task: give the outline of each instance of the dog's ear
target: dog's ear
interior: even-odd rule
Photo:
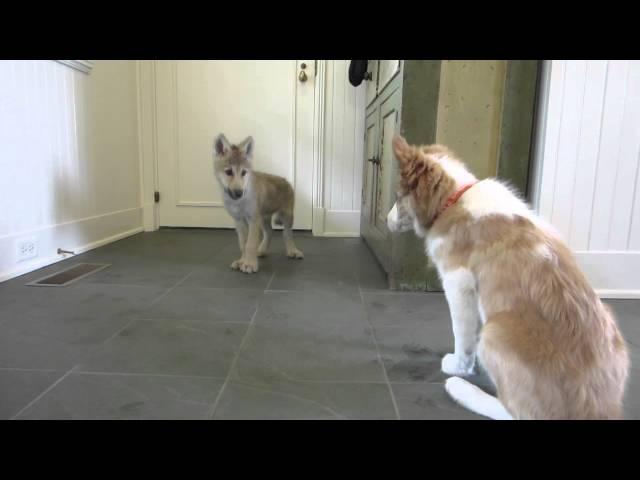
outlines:
[[[245,155],[245,156],[249,158],[252,157],[253,152],[254,148],[254,140],[252,136],[248,136],[238,147]]]
[[[220,133],[214,140],[214,154],[218,156],[222,156],[226,154],[230,149],[231,145],[224,134]]]
[[[400,168],[411,159],[414,155],[413,148],[406,142],[405,138],[400,135],[395,135],[392,141],[392,145],[393,151],[397,160],[399,164]]]
[[[420,178],[427,170],[429,166],[428,159],[421,155],[419,149],[408,144],[402,136],[396,135],[392,142],[394,153],[398,162],[403,186],[407,189],[412,190],[416,188]]]

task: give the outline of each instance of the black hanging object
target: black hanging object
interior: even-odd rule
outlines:
[[[355,87],[359,86],[362,82],[367,72],[368,66],[368,60],[351,60],[349,68],[349,82]]]

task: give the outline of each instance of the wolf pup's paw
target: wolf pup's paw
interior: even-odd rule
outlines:
[[[288,251],[287,254],[288,257],[294,259],[302,259],[304,258],[304,254],[299,250],[298,249],[295,249]]]
[[[243,264],[243,263],[242,259],[238,259],[233,262],[230,267],[234,270],[240,270]]]
[[[240,270],[245,273],[253,273],[258,272],[258,264],[257,259],[253,260],[247,260],[245,259],[242,263]]]
[[[444,373],[453,376],[467,376],[473,374],[475,359],[472,357],[460,357],[453,354],[447,354],[442,358],[441,368]]]

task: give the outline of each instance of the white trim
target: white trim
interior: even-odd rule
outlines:
[[[225,203],[218,201],[213,202],[209,201],[178,201],[176,204],[177,207],[208,207],[223,208]]]
[[[323,197],[324,199],[324,146],[325,134],[324,130],[325,124],[325,103],[326,81],[326,60],[317,60],[316,80],[314,110],[314,133],[316,137],[314,140],[314,162],[312,204],[312,234],[315,236],[322,236],[324,232],[325,215]]]
[[[38,257],[31,261],[12,264],[8,263],[3,266],[6,270],[0,272],[0,282],[10,279],[69,258],[66,254],[52,254],[59,247],[72,251],[76,254],[82,253],[126,237],[139,233],[144,230],[141,225],[142,207],[135,207],[44,227],[0,238],[0,249],[12,244],[16,239],[24,235],[35,237],[38,243],[38,250],[48,256]],[[87,242],[80,245],[75,245],[75,242]],[[91,241],[92,237],[97,239]]]
[[[617,290],[599,289],[595,289],[596,293],[600,298],[607,299],[640,299],[640,290]]]
[[[8,235],[0,236],[0,240],[3,240],[14,237],[18,237],[32,235],[39,232],[83,222],[90,221],[105,217],[127,213],[141,209],[141,207],[134,207],[132,208],[124,209],[91,216],[60,223],[42,226],[35,229],[26,230],[9,234]]]
[[[153,200],[153,192],[158,190],[157,159],[157,149],[156,140],[157,136],[156,115],[157,108],[156,101],[155,61],[141,60],[137,61],[138,113],[139,148],[140,178],[140,199],[143,210],[143,224],[145,231],[154,231],[158,229],[158,210],[157,205]]]
[[[354,226],[359,227],[360,216],[360,210],[328,210],[324,209],[324,219],[323,224],[324,230],[321,236],[330,237],[359,237],[360,233],[359,228],[355,231],[353,230]]]
[[[147,210],[149,206],[145,204],[144,185],[144,173],[143,130],[142,114],[141,75],[141,61],[136,61],[135,77],[136,79],[136,110],[137,132],[138,136],[137,140],[138,148],[139,192],[139,201],[143,211],[143,226],[146,225],[145,216],[148,215]]]
[[[57,62],[84,73],[89,74],[93,68],[94,64],[94,60],[54,60]]]
[[[356,238],[360,237],[360,232],[348,232],[344,231],[346,232],[324,232],[321,237],[332,238]]]
[[[590,283],[597,292],[604,292],[609,296],[615,295],[615,298],[635,298],[635,292],[640,292],[640,277],[634,273],[640,271],[640,252],[602,251],[575,251],[574,255],[580,268]]]
[[[0,272],[0,283],[25,274],[70,258],[69,256],[55,255],[37,261],[24,266],[19,267],[9,271]],[[126,231],[79,247],[75,247],[74,252],[76,254],[83,253],[105,245],[145,231],[143,227],[138,227],[131,230]]]
[[[151,170],[151,174],[153,177],[153,185],[154,191],[160,191],[159,164],[158,135],[158,118],[157,114],[158,108],[157,66],[157,61],[152,61],[151,81],[152,89],[151,117],[152,125],[152,147]],[[159,206],[154,201],[154,231],[160,228],[160,211]]]
[[[291,106],[290,119],[292,130],[291,134],[290,155],[291,161],[289,165],[289,177],[292,184],[295,188],[296,184],[297,142],[298,130],[297,119],[298,97],[298,61],[292,62],[293,70],[291,89],[292,102]]]
[[[539,213],[540,196],[542,181],[542,176],[544,157],[544,150],[548,113],[549,95],[551,79],[551,71],[552,65],[550,60],[543,60],[542,64],[538,90],[539,95],[536,107],[537,111],[536,125],[534,131],[535,138],[533,143],[534,149],[532,158],[533,162],[531,170],[530,191],[530,203],[532,208]]]

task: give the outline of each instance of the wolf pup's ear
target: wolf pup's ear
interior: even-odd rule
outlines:
[[[226,154],[230,149],[231,145],[223,133],[221,133],[214,139],[214,154],[218,156],[222,156]]]
[[[253,153],[254,147],[254,140],[252,136],[248,136],[238,147],[245,155],[247,157],[251,158]]]

